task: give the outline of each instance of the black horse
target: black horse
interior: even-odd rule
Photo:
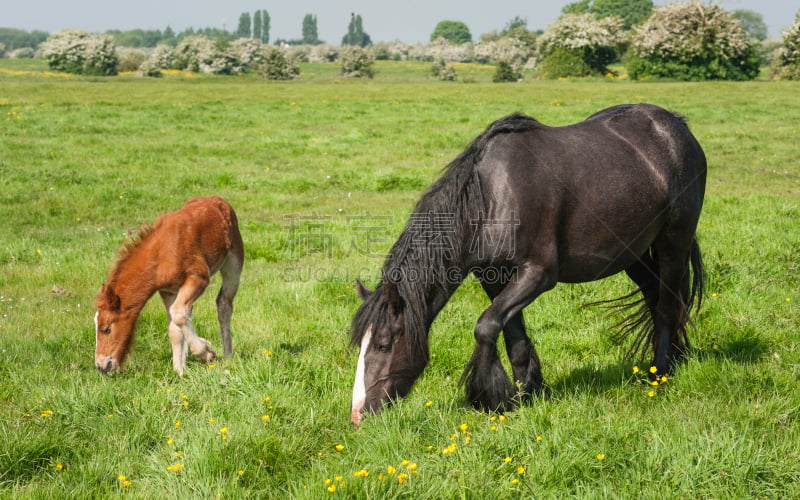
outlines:
[[[639,308],[625,320],[620,333],[639,332],[630,352],[653,350],[658,374],[671,373],[677,361],[688,353],[687,323],[693,305],[699,308],[703,287],[702,261],[695,233],[703,203],[706,175],[705,154],[681,117],[651,104],[618,105],[596,113],[578,124],[553,128],[516,113],[494,122],[461,153],[419,200],[408,223],[385,261],[380,282],[374,292],[357,283],[363,302],[353,320],[351,342],[360,347],[350,420],[359,425],[365,412],[378,412],[383,404],[406,395],[428,362],[428,331],[434,319],[470,272],[476,276],[493,303],[479,317],[474,332],[477,346],[463,376],[469,403],[482,410],[503,411],[545,389],[539,359],[526,331],[522,310],[558,282],[588,282],[625,271],[638,288],[623,300],[640,294]],[[496,343],[502,330],[515,381],[512,385],[498,357]]]

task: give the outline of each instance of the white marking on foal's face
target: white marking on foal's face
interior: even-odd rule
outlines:
[[[351,422],[356,425],[360,424],[363,418],[362,412],[366,398],[365,371],[365,356],[371,340],[372,332],[372,327],[370,324],[362,340],[357,366],[356,375],[353,390],[351,409]]]
[[[97,345],[97,341],[99,332],[98,331],[98,321],[99,311],[96,311],[95,315],[94,316],[94,322],[96,338],[96,347]]]

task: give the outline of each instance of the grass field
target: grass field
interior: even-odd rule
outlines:
[[[472,83],[439,82],[428,76],[428,64],[378,62],[373,81],[339,80],[335,65],[305,65],[298,81],[278,83],[251,78],[173,74],[160,79],[75,77],[48,74],[40,61],[0,61],[0,434],[0,498],[517,498],[797,498],[800,494],[800,182],[797,82],[701,83],[634,82],[609,79],[491,84],[492,68],[471,65],[456,69]],[[648,368],[650,359],[625,360],[625,347],[611,343],[609,328],[619,319],[584,303],[621,296],[632,288],[623,276],[581,285],[561,285],[525,310],[530,335],[534,337],[553,396],[500,418],[464,407],[458,379],[472,351],[474,322],[488,302],[473,281],[464,282],[431,330],[431,362],[409,397],[355,429],[348,423],[350,394],[358,350],[348,347],[349,323],[359,303],[352,283],[357,277],[374,286],[385,253],[400,232],[417,198],[443,167],[494,119],[519,110],[553,126],[575,122],[608,105],[648,101],[684,114],[709,158],[709,183],[699,234],[708,276],[708,292],[692,335],[694,354],[667,384],[652,389],[632,367]],[[246,263],[233,321],[235,356],[207,365],[191,359],[183,379],[172,371],[164,308],[154,299],[139,318],[137,342],[123,372],[103,377],[94,367],[93,299],[128,232],[194,196],[225,196],[238,211],[246,249]],[[220,348],[213,301],[219,282],[217,278],[193,311],[197,332]]]

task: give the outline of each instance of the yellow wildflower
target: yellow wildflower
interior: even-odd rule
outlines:
[[[177,463],[173,465],[167,467],[167,471],[174,472],[180,471],[183,467],[183,464],[181,463]]]
[[[639,373],[640,370],[638,366],[634,365],[633,368],[633,373],[635,374]]]
[[[337,444],[335,447],[336,450],[340,452],[344,450],[345,448],[345,446],[341,444]]]
[[[596,455],[596,459],[601,461],[605,459],[605,455],[602,453],[600,453]]]
[[[468,430],[468,425],[465,423],[461,424],[459,427],[460,431],[461,429],[462,434],[466,434]]]
[[[516,470],[517,474],[521,474],[520,475],[524,474],[525,470],[526,469],[522,466],[518,466]]]
[[[650,372],[650,373],[654,374],[657,373],[657,367],[655,366],[651,366],[649,370]]]
[[[513,462],[512,461],[513,459],[509,456],[508,456],[504,458],[504,462],[507,463]]]
[[[403,484],[408,480],[409,476],[407,473],[402,473],[397,476],[397,478],[399,483],[402,484]]]
[[[397,470],[394,466],[390,465],[387,468],[387,473],[390,475],[392,475],[396,474]]]

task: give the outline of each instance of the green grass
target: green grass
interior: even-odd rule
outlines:
[[[800,312],[800,172],[796,99],[800,86],[791,82],[638,83],[621,80],[491,83],[492,67],[469,67],[471,83],[443,83],[428,77],[428,64],[378,62],[375,80],[340,80],[335,65],[306,65],[298,82],[263,82],[254,77],[81,78],[47,74],[40,61],[2,61],[0,68],[0,443],[0,496],[14,498],[158,498],[163,496],[241,498],[512,498],[516,497],[657,498],[787,498],[800,496],[800,395]],[[520,110],[554,126],[575,122],[608,105],[641,101],[662,105],[685,115],[709,158],[709,185],[699,232],[708,272],[708,292],[693,335],[694,355],[652,398],[631,367],[650,360],[627,361],[608,333],[616,318],[582,304],[625,294],[631,285],[623,278],[555,288],[527,309],[526,317],[554,395],[499,419],[464,407],[458,380],[472,350],[472,327],[487,301],[473,281],[466,282],[432,326],[430,365],[408,398],[355,430],[347,422],[357,351],[347,346],[349,322],[358,305],[353,283],[357,276],[374,286],[385,253],[403,226],[415,201],[440,170],[495,118]],[[211,194],[225,196],[239,212],[247,258],[233,321],[235,356],[208,366],[191,359],[183,379],[174,375],[163,309],[155,299],[143,310],[136,344],[124,372],[104,378],[94,368],[93,299],[129,229],[178,207],[189,197]],[[217,278],[194,310],[196,330],[219,348],[213,299],[219,282]],[[329,239],[314,238],[320,228]]]

